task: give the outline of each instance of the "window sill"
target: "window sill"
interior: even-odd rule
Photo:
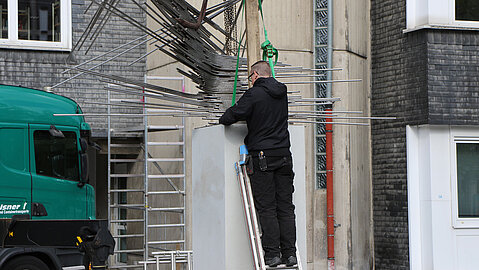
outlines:
[[[30,42],[26,43],[15,43],[8,41],[0,41],[0,49],[8,49],[27,50],[31,50],[52,51],[58,51],[71,52],[72,49],[71,46],[66,46],[63,44],[35,44]]]
[[[420,30],[426,29],[430,29],[449,30],[460,30],[475,31],[479,31],[479,24],[476,25],[478,26],[462,25],[442,25],[436,24],[432,25],[426,24],[427,25],[423,25],[417,26],[413,28],[404,29],[402,33],[408,33]]]

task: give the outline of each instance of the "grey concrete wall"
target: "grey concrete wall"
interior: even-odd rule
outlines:
[[[373,266],[372,257],[371,195],[370,134],[369,127],[333,125],[333,158],[335,222],[342,225],[336,229],[335,244],[336,269],[371,269]],[[362,111],[364,116],[368,116],[370,111],[369,105],[370,97],[370,77],[369,0],[359,1],[343,0],[345,1],[333,1],[333,67],[344,69],[333,73],[333,79],[361,79],[361,82],[345,83],[336,83],[332,85],[332,91],[333,97],[340,97],[341,101],[334,104],[333,110]],[[345,120],[333,120],[340,122],[367,122],[369,121]]]

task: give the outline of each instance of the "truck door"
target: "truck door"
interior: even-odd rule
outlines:
[[[72,127],[58,126],[54,127],[61,132],[51,132],[51,126],[43,125],[30,124],[30,149],[32,181],[32,206],[34,209],[37,202],[43,205],[48,215],[46,216],[35,216],[32,208],[32,219],[87,219],[87,188],[78,186],[80,178],[80,166],[79,153],[80,149],[79,140],[79,134],[78,130]]]
[[[31,176],[29,171],[28,132],[28,125],[15,123],[0,123],[0,219],[5,218],[10,218],[15,215],[29,215],[31,202]]]

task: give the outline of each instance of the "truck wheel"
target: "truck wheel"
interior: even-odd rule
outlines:
[[[35,257],[31,256],[21,256],[13,259],[6,264],[5,265],[2,269],[5,270],[49,270],[49,267],[41,260]]]

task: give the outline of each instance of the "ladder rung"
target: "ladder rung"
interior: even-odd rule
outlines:
[[[148,208],[149,211],[161,211],[168,212],[166,211],[175,212],[182,212],[184,211],[184,207],[171,207],[167,208]]]
[[[167,125],[163,126],[153,125],[148,125],[148,127],[147,127],[149,132],[162,131],[169,131],[183,129],[184,127],[185,126],[177,125]],[[114,132],[142,132],[146,129],[145,128],[144,126],[134,126],[136,127],[119,128],[114,130]]]
[[[120,163],[135,162],[142,162],[145,160],[143,159],[110,159],[110,162]]]
[[[179,125],[160,125],[162,126],[156,125],[148,125],[148,129],[166,130],[181,129],[185,128],[183,127],[185,126]]]
[[[119,148],[140,148],[141,146],[137,144],[110,144],[110,147]]]
[[[158,257],[158,260],[160,264],[172,263],[171,262],[171,256],[167,255],[168,256],[155,256],[155,258]],[[186,255],[182,255],[180,256],[175,256],[175,262],[178,263],[187,263],[187,257]],[[152,259],[151,261],[156,262],[156,258],[154,261]]]
[[[184,145],[184,142],[148,142],[148,146],[175,146]]]
[[[185,192],[183,191],[155,191],[151,192],[147,192],[148,195],[160,195],[177,194],[185,194]]]
[[[144,250],[142,249],[136,249],[134,250],[115,250],[114,253],[133,253],[144,252]]]
[[[168,240],[170,241],[164,240],[166,241],[149,241],[148,243],[149,245],[162,244],[172,244],[181,243],[185,243],[185,240]]]
[[[127,101],[130,102],[143,102],[143,100],[141,99],[135,99],[119,98],[111,98],[110,101],[117,102]]]
[[[184,224],[157,224],[153,225],[148,225],[148,228],[161,228],[178,227],[183,227],[186,225]]]
[[[148,158],[148,161],[151,162],[178,162],[183,161],[186,159],[182,158]]]
[[[113,193],[126,192],[144,192],[144,190],[140,189],[117,189],[113,190],[111,190],[109,191]]]
[[[141,265],[119,265],[115,266],[108,266],[108,269],[117,269],[132,268],[142,268],[145,266]]]
[[[182,251],[184,250],[175,250],[173,251],[162,251],[152,252],[152,256],[153,254],[155,257],[164,255],[165,256],[171,256],[172,253],[173,255],[174,253],[175,257],[182,256],[188,256],[186,255],[194,253],[190,250]]]
[[[146,206],[143,204],[116,204],[114,205],[110,205],[110,207],[115,208],[133,208],[142,207],[142,208]]]
[[[142,219],[130,219],[126,220],[111,220],[110,223],[121,223],[136,222],[144,222],[144,220]]]
[[[144,237],[144,234],[133,234],[129,235],[116,235],[112,237],[114,238],[127,238],[140,237]]]
[[[158,262],[160,264],[171,264],[171,257],[166,257],[164,258],[157,258],[159,259]],[[189,262],[187,258],[187,257],[182,256],[184,257],[177,257],[174,261],[178,264],[183,263],[187,263]],[[147,261],[142,261],[138,262],[139,264],[146,265],[150,264],[155,264],[157,263],[156,259],[151,259]]]
[[[289,267],[284,265],[280,265],[276,267],[266,267],[266,269],[298,269],[298,266],[296,265],[297,266],[293,266]]]
[[[110,177],[142,177],[145,175],[143,174],[110,174]]]
[[[148,178],[153,179],[172,178],[183,178],[186,176],[183,174],[171,174],[167,175],[165,174],[163,175],[149,175]]]

